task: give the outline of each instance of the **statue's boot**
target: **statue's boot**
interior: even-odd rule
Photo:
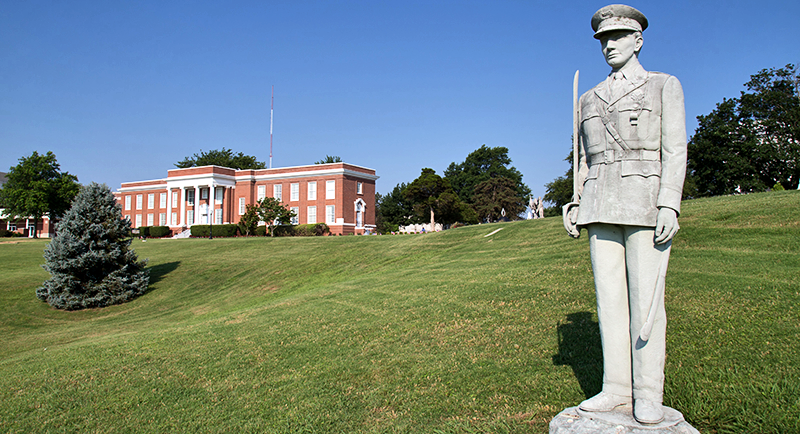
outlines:
[[[634,403],[633,413],[634,417],[639,423],[646,424],[656,424],[662,422],[664,419],[664,414],[663,407],[661,403],[643,399],[636,399]]]
[[[602,392],[578,404],[580,409],[588,412],[608,412],[613,410],[614,408],[631,403],[633,399],[629,396],[619,395],[607,392]]]

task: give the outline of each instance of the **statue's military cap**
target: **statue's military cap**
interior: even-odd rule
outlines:
[[[646,29],[648,25],[648,20],[640,11],[630,6],[619,4],[614,4],[603,7],[594,14],[591,21],[592,28],[595,32],[594,38],[599,39],[602,33],[618,30],[639,31],[640,32]]]

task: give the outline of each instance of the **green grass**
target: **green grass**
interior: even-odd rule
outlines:
[[[599,390],[602,367],[586,234],[576,242],[565,235],[559,218],[460,228],[436,234],[370,237],[151,240],[133,245],[140,257],[149,259],[153,279],[149,293],[126,305],[76,312],[57,312],[35,298],[35,290],[49,275],[40,267],[45,240],[0,244],[0,432],[22,432],[484,433],[544,433],[552,416]],[[800,193],[791,191],[686,201],[667,279],[668,343],[666,404],[679,410],[703,433],[800,433],[800,276]]]

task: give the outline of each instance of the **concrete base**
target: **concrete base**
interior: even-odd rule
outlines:
[[[571,434],[586,433],[609,434],[658,434],[662,433],[677,434],[699,434],[699,431],[687,423],[680,412],[668,407],[664,407],[665,418],[661,423],[650,425],[641,424],[633,418],[631,405],[624,405],[610,412],[588,412],[581,410],[577,407],[571,407],[564,410],[550,422],[549,434]]]

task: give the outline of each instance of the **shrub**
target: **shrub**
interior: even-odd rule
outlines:
[[[134,251],[129,248],[132,240],[128,236],[131,223],[126,219],[122,219],[121,210],[109,188],[104,185],[92,183],[81,190],[57,227],[56,235],[44,250],[45,263],[43,267],[52,275],[36,292],[37,297],[56,308],[70,310],[99,307],[126,302],[144,293],[149,285],[149,270],[144,269],[146,261],[139,262]]]
[[[320,236],[330,234],[330,230],[326,223],[317,223],[315,224],[310,224],[298,225],[294,226],[294,236]]]
[[[139,230],[139,236],[145,238],[149,237],[150,235],[150,227],[146,226],[141,226],[143,227],[135,228]]]
[[[776,182],[772,189],[775,191],[784,191],[785,189],[782,185],[782,184]]]
[[[11,237],[11,233],[6,228],[1,225],[0,226],[0,237]]]
[[[209,237],[209,232],[213,230],[213,237],[231,237],[236,236],[238,229],[238,225],[234,224],[217,224],[213,225],[195,225],[191,226],[191,237]]]
[[[149,237],[160,238],[165,237],[170,235],[172,230],[167,226],[153,226],[149,228]]]
[[[266,231],[267,227],[265,225],[261,225],[256,227],[255,234],[257,236],[266,236]]]

